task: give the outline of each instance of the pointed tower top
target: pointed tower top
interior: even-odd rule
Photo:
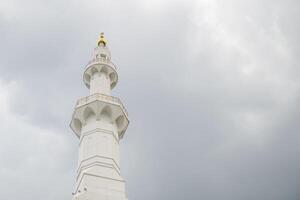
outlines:
[[[100,46],[100,44],[104,44],[102,45],[106,46],[107,42],[104,36],[104,35],[103,31],[101,34],[100,32],[100,37],[97,43],[98,46]]]

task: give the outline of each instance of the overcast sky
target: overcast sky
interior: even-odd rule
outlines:
[[[89,94],[82,81],[83,70],[95,45],[100,32],[105,32],[112,55],[112,61],[118,66],[119,82],[112,94],[121,98],[129,113],[130,125],[121,143],[121,170],[126,182],[126,189],[129,200],[196,200],[298,200],[300,196],[300,67],[300,2],[296,0],[188,0],[182,1],[160,0],[129,0],[123,1],[101,0],[53,0],[49,1],[31,0],[0,0],[0,196],[0,200],[71,200],[74,188],[78,150],[78,140],[68,127],[76,100]]]

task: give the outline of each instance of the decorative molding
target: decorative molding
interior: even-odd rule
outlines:
[[[118,139],[113,132],[114,131],[106,130],[108,129],[95,128],[95,129],[88,131],[84,132],[80,135],[83,135],[80,137],[79,146],[80,148],[83,139],[84,137],[90,135],[94,133],[103,133],[107,134],[112,135],[116,142],[119,144],[119,140]]]
[[[113,169],[117,172],[119,176],[121,176],[120,172],[113,164],[107,163],[97,161],[92,163],[91,163],[87,165],[83,165],[80,169],[77,175],[76,180],[77,181],[78,181],[78,177],[79,178],[82,171],[93,167],[96,166],[104,167],[108,168]]]
[[[120,167],[113,158],[102,156],[98,155],[94,155],[96,156],[93,156],[89,158],[85,159],[81,161],[78,167],[77,172],[77,174],[83,164],[81,163],[83,163],[94,158],[98,158],[97,157],[106,159],[110,160],[114,161],[113,162],[117,167],[120,172]]]
[[[91,176],[101,178],[110,180],[115,181],[121,182],[124,183],[126,182],[123,180],[115,179],[108,177],[96,175],[91,174],[84,172],[81,178],[76,187],[75,192],[76,193],[77,193],[80,185],[85,175],[86,176]]]

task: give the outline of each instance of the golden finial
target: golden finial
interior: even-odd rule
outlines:
[[[106,46],[107,42],[105,38],[104,37],[104,33],[102,33],[104,32],[100,33],[100,37],[97,44],[99,47],[101,43],[105,46]]]

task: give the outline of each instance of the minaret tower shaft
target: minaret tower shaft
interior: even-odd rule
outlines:
[[[86,97],[82,98],[77,101],[70,125],[71,128],[79,139],[79,153],[75,191],[73,194],[73,200],[123,200],[127,199],[125,192],[125,182],[120,173],[119,142],[122,138],[126,130],[129,123],[128,114],[120,99],[116,97],[110,96],[111,91],[116,85],[118,80],[118,76],[115,65],[111,61],[111,55],[107,46],[107,42],[102,32],[100,38],[85,69],[83,76],[83,80],[85,84],[90,91],[90,95]]]

